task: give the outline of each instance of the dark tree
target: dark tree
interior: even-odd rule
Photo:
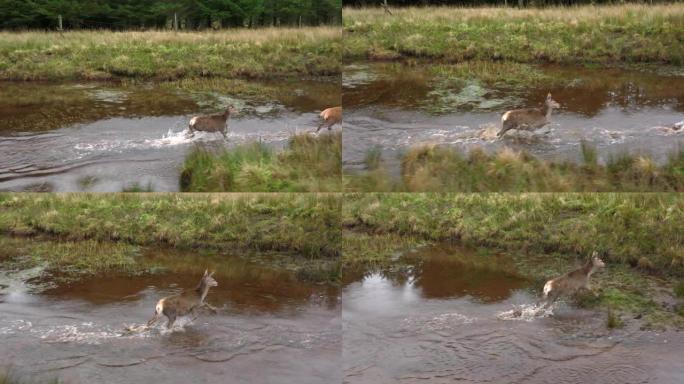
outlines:
[[[228,27],[293,26],[340,24],[342,0],[0,0],[0,29],[56,29],[61,14],[64,29],[147,29],[172,28],[176,25],[181,29],[202,29]]]

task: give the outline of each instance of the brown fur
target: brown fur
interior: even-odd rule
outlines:
[[[195,131],[214,132],[220,132],[225,138],[227,131],[227,121],[234,109],[229,107],[222,113],[207,115],[201,115],[193,117],[190,121],[189,126],[189,131],[193,136]]]
[[[316,132],[320,131],[321,127],[327,126],[328,130],[331,130],[332,126],[339,123],[341,124],[342,120],[342,106],[338,107],[334,107],[328,108],[322,111],[320,115],[322,122],[320,123]]]
[[[598,253],[594,251],[590,260],[581,267],[565,274],[557,278],[547,281],[544,287],[544,294],[545,306],[549,306],[561,296],[569,296],[573,295],[582,289],[591,290],[590,282],[590,278],[593,273],[605,267],[605,263],[598,257]]]
[[[148,327],[152,325],[158,321],[162,314],[168,318],[167,329],[172,327],[177,317],[192,314],[194,315],[199,308],[206,307],[214,311],[216,309],[204,301],[210,288],[219,285],[213,278],[213,271],[210,275],[206,270],[197,287],[193,290],[184,290],[183,292],[160,299],[156,305],[154,317],[147,323]]]
[[[496,136],[502,137],[507,131],[512,129],[523,130],[528,130],[532,131],[543,127],[549,123],[551,115],[553,109],[559,107],[558,103],[552,99],[551,94],[549,93],[543,106],[539,108],[527,108],[507,111],[502,116],[502,128]]]

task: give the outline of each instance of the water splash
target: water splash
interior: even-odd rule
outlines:
[[[553,312],[554,307],[553,305],[546,307],[540,304],[523,304],[515,306],[510,310],[498,313],[496,317],[502,320],[510,320],[531,322],[538,318],[542,318],[550,316]]]
[[[411,332],[417,332],[421,333],[426,332],[433,332],[454,330],[465,324],[470,324],[478,320],[477,318],[469,317],[459,313],[454,312],[448,313],[439,314],[435,316],[414,318],[407,318],[402,321],[401,324],[400,330],[411,330]]]

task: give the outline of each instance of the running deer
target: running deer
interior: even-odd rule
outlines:
[[[342,122],[342,106],[338,107],[334,107],[328,108],[324,110],[320,113],[320,117],[323,121],[320,123],[316,132],[320,131],[321,127],[327,126],[328,130],[331,130],[331,127],[337,124]]]
[[[580,268],[567,273],[557,278],[547,281],[543,289],[543,294],[545,302],[544,307],[548,307],[550,305],[561,296],[569,296],[574,294],[583,289],[591,290],[590,282],[590,278],[593,273],[605,267],[605,263],[599,258],[598,253],[594,251],[589,261]]]
[[[501,137],[508,131],[512,129],[533,131],[543,127],[549,123],[553,108],[559,108],[560,106],[556,101],[552,99],[551,93],[548,93],[544,106],[537,108],[529,108],[513,110],[509,110],[502,115],[502,128],[496,136]]]
[[[202,307],[206,307],[215,312],[215,308],[204,301],[210,288],[219,285],[213,277],[214,271],[210,275],[206,269],[197,287],[193,290],[184,290],[183,292],[160,299],[156,304],[154,317],[146,324],[149,327],[156,323],[160,318],[162,314],[168,318],[167,328],[170,329],[173,325],[177,317],[189,314],[195,314],[198,309]]]
[[[227,131],[227,121],[231,113],[235,113],[235,109],[231,106],[228,106],[224,112],[215,114],[194,116],[189,123],[189,130],[192,137],[195,131],[215,132],[220,132],[225,138]]]

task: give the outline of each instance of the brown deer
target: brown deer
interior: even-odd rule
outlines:
[[[583,289],[591,290],[590,283],[590,278],[593,273],[605,267],[605,263],[599,258],[598,253],[594,251],[589,261],[579,268],[554,279],[547,281],[543,289],[543,296],[545,301],[544,308],[550,305],[561,296],[569,296],[574,294]]]
[[[342,122],[342,106],[338,107],[334,107],[328,108],[324,110],[320,113],[320,117],[323,121],[320,123],[316,132],[320,131],[321,127],[327,126],[328,130],[331,130],[331,127],[337,124]]]
[[[549,123],[552,111],[555,108],[559,108],[560,106],[556,101],[552,99],[551,93],[548,93],[544,106],[537,108],[529,108],[513,110],[509,110],[502,115],[502,128],[497,134],[498,137],[502,137],[506,132],[512,129],[533,131],[543,127]]]
[[[235,109],[231,106],[228,106],[224,112],[215,114],[194,116],[189,123],[190,136],[194,136],[194,132],[198,131],[211,132],[220,132],[225,138],[227,131],[227,121],[231,113],[235,113]]]
[[[185,290],[181,293],[172,295],[161,299],[156,304],[154,317],[146,324],[149,327],[156,323],[160,318],[162,314],[168,318],[167,328],[170,329],[173,325],[177,317],[189,314],[195,314],[198,309],[205,306],[215,312],[215,308],[204,301],[210,288],[218,285],[213,276],[213,271],[210,275],[206,269],[197,287],[193,290]]]

